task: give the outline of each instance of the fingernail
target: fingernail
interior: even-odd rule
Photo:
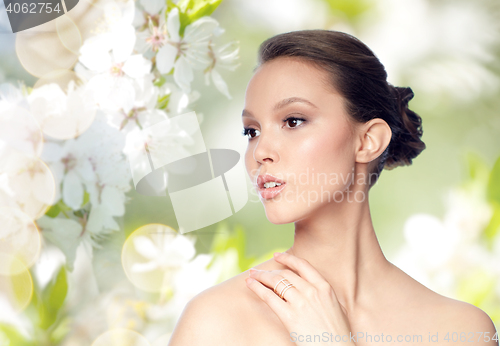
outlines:
[[[275,252],[274,255],[274,257],[278,257],[283,253],[279,252]]]
[[[249,277],[245,279],[246,283],[249,284],[253,282],[254,281],[256,281],[252,278]]]
[[[250,268],[249,272],[251,273],[249,274],[253,274],[257,272],[258,270],[254,268]]]

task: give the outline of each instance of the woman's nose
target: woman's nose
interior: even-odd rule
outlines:
[[[280,158],[279,154],[277,150],[277,141],[270,136],[266,136],[261,133],[261,134],[257,140],[257,144],[254,149],[253,156],[256,161],[262,164],[265,162],[271,163],[271,162],[275,163],[279,162]]]

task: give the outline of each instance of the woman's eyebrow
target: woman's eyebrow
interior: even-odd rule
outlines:
[[[273,109],[275,112],[279,110],[287,105],[295,102],[299,102],[304,103],[315,108],[319,108],[311,102],[305,99],[298,97],[289,97],[291,98],[287,98],[280,101],[275,105]],[[253,116],[248,110],[244,109],[242,112],[242,117],[249,116],[247,117],[251,117]]]
[[[298,97],[292,97],[284,99],[276,104],[274,108],[274,111],[277,111],[282,108],[289,104],[296,102],[299,102],[304,103],[315,108],[319,108],[311,102],[305,99]]]

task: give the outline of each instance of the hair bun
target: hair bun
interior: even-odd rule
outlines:
[[[400,102],[406,106],[407,106],[410,100],[413,99],[414,95],[414,94],[411,88],[409,87],[394,87],[398,93],[400,100]]]
[[[413,159],[421,153],[426,148],[425,144],[421,139],[423,133],[422,126],[422,120],[420,116],[408,108],[408,103],[414,97],[414,93],[410,87],[396,87],[389,84],[390,89],[394,96],[395,107],[400,117],[397,125],[393,130],[393,136],[389,145],[389,149],[387,158],[384,167],[389,170],[398,166],[410,165]]]

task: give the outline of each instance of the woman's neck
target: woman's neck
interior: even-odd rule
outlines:
[[[287,252],[309,261],[330,284],[334,290],[340,303],[349,313],[364,301],[370,293],[376,291],[374,284],[385,275],[387,275],[392,265],[385,257],[381,249],[372,224],[368,201],[367,197],[362,203],[353,202],[337,203],[333,206],[327,205],[312,216],[295,222],[294,244]]]

